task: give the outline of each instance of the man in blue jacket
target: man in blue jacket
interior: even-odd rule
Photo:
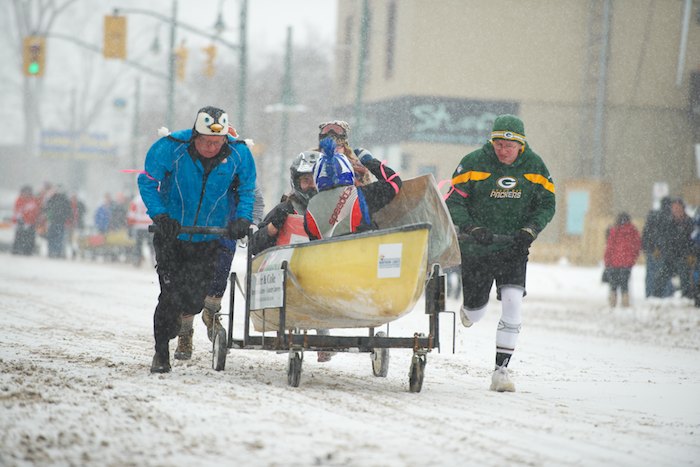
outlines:
[[[223,110],[213,107],[199,109],[193,129],[178,131],[160,139],[152,145],[146,156],[144,173],[139,176],[138,185],[149,215],[158,227],[153,238],[161,293],[154,314],[155,353],[150,372],[165,373],[170,371],[169,341],[177,336],[181,328],[183,315],[190,317],[189,324],[191,329],[191,317],[201,311],[213,274],[220,236],[207,234],[180,234],[181,226],[227,227],[229,239],[245,238],[252,220],[256,171],[252,156],[245,143],[229,136],[228,116]]]

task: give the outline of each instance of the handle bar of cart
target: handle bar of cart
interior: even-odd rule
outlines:
[[[210,234],[217,235],[228,236],[228,230],[222,227],[202,226],[181,226],[179,230],[179,234]],[[148,226],[148,231],[152,233],[159,231],[159,227],[156,223]]]

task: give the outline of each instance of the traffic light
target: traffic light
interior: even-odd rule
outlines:
[[[215,61],[217,50],[215,45],[211,44],[212,45],[202,48],[206,55],[206,63],[204,71],[204,75],[210,78],[214,77],[215,73]]]
[[[45,54],[45,38],[37,36],[29,36],[24,38],[23,45],[23,71],[26,76],[36,77],[40,77],[44,75]]]
[[[103,56],[107,58],[126,59],[127,53],[126,49],[127,35],[127,25],[125,16],[115,16],[105,16],[104,21],[104,33]]]
[[[176,76],[178,81],[184,81],[186,73],[186,64],[188,56],[188,50],[183,44],[175,50],[175,60]]]

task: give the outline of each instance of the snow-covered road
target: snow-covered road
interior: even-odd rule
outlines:
[[[494,298],[486,319],[468,330],[457,325],[457,352],[451,353],[452,319],[442,318],[443,351],[429,353],[422,393],[407,392],[411,350],[393,350],[388,378],[373,377],[368,354],[340,353],[329,363],[317,363],[313,353],[306,353],[300,388],[287,386],[286,354],[251,350],[231,350],[224,372],[211,370],[209,345],[202,322],[195,321],[195,352],[191,362],[174,361],[172,374],[149,375],[152,352],[152,313],[158,293],[155,271],[123,265],[27,258],[0,254],[0,414],[0,465],[90,465],[99,466],[212,465],[290,466],[321,465],[380,466],[456,465],[502,466],[696,465],[700,464],[700,310],[678,301],[654,308],[642,299],[643,268],[633,271],[633,310],[609,310],[604,307],[606,291],[599,281],[600,268],[530,264],[523,330],[511,366],[518,391],[514,393],[488,392],[499,306]],[[391,325],[391,335],[408,335],[428,329],[421,301],[413,313]],[[458,301],[448,300],[448,309],[457,309]]]

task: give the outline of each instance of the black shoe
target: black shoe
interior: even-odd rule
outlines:
[[[169,360],[169,353],[160,353],[156,352],[153,358],[150,373],[167,373],[171,371],[171,366]]]

